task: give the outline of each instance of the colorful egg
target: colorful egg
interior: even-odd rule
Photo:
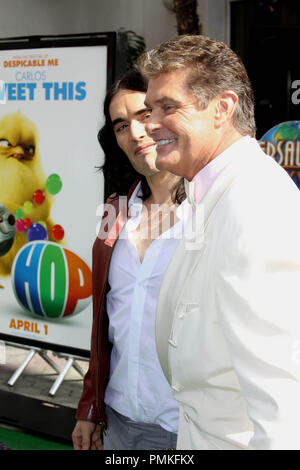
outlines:
[[[24,218],[25,226],[25,227],[27,231],[32,224],[32,220],[30,218],[26,218],[25,220]]]
[[[18,219],[17,221],[16,219],[15,227],[17,232],[21,233],[25,232],[26,228],[26,225],[24,220],[22,219]]]
[[[22,219],[24,216],[23,210],[20,208],[18,208],[15,213],[15,216],[17,220]]]
[[[25,214],[29,214],[31,213],[33,209],[33,205],[32,201],[25,201],[23,206],[23,210]]]
[[[54,225],[51,231],[52,235],[55,240],[60,241],[64,238],[64,230],[62,226],[58,224]]]
[[[38,316],[56,319],[73,315],[83,311],[90,303],[92,296],[92,274],[88,265],[75,253],[53,242],[43,241],[37,241],[25,244],[17,254],[13,263],[11,276],[14,293],[17,301],[25,310]]]
[[[45,195],[43,191],[39,189],[40,190],[36,190],[33,194],[32,199],[35,205],[39,205],[43,204],[43,203],[45,199]]]
[[[27,231],[27,238],[28,242],[39,240],[46,240],[48,239],[48,235],[47,231],[44,226],[39,223],[33,223],[29,228]]]
[[[46,187],[49,193],[53,195],[57,194],[61,189],[62,187],[62,183],[61,179],[59,175],[54,173],[49,176],[46,181]]]
[[[47,225],[45,221],[38,220],[40,221],[36,222],[41,225],[47,230]]]

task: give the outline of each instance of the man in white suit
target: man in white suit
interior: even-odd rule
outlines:
[[[181,36],[160,45],[140,58],[140,68],[149,81],[146,103],[153,111],[147,122],[148,131],[157,143],[157,167],[184,177],[191,213],[187,228],[188,238],[180,242],[169,265],[161,288],[157,310],[156,331],[158,353],[163,370],[180,405],[177,449],[300,449],[300,372],[299,355],[300,333],[300,195],[298,189],[285,171],[270,157],[264,154],[255,138],[253,94],[245,68],[234,52],[223,43],[201,36]]]

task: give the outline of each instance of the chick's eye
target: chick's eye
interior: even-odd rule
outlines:
[[[9,141],[5,139],[0,139],[0,146],[3,147],[7,147],[5,148],[11,147],[11,145]]]
[[[26,146],[24,148],[25,152],[31,155],[33,155],[35,150],[35,147],[31,145]]]

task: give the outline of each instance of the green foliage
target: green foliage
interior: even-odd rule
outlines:
[[[135,65],[139,56],[146,50],[146,46],[144,38],[133,31],[131,30],[127,30],[121,29],[122,32],[126,33],[127,37],[128,44],[127,61],[127,70],[132,69]]]

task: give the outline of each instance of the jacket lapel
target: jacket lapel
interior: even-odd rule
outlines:
[[[160,290],[157,308],[156,323],[156,343],[158,355],[164,373],[170,384],[171,382],[171,372],[169,367],[168,354],[169,345],[168,340],[170,337],[175,313],[180,309],[180,302],[183,296],[183,293],[188,291],[189,278],[198,264],[205,250],[206,240],[205,241],[206,231],[212,217],[214,210],[218,204],[226,194],[240,171],[245,171],[247,166],[248,156],[236,156],[223,170],[213,183],[200,203],[196,206],[191,200],[191,214],[186,225],[183,237],[176,249],[167,270]]]

